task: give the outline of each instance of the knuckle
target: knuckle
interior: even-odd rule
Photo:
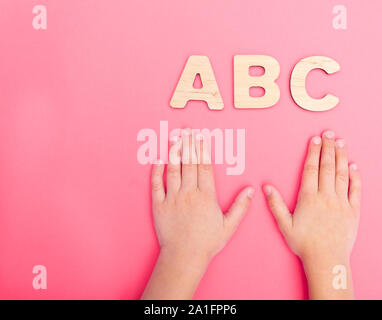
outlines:
[[[183,161],[182,166],[182,168],[188,170],[188,169],[192,169],[194,166],[195,165],[190,162],[184,163]]]
[[[199,164],[199,170],[202,172],[207,173],[211,172],[212,168],[213,167],[209,164]]]
[[[249,204],[248,202],[244,200],[241,200],[237,202],[236,205],[236,209],[237,209],[242,212],[243,211],[244,211],[248,208]]]
[[[358,185],[361,186],[361,178],[359,173],[355,173],[357,174],[353,174],[352,179],[352,181],[354,185]]]
[[[361,192],[361,186],[359,185],[353,185],[351,189],[351,192],[354,194],[360,194]]]
[[[179,169],[173,166],[168,166],[167,169],[167,175],[171,177],[178,175],[179,170],[177,170]]]
[[[314,175],[318,173],[318,167],[317,165],[309,164],[309,163],[305,165],[305,172],[310,175]]]
[[[180,157],[177,155],[171,154],[170,152],[169,157],[169,165],[174,166],[178,166],[180,163]]]
[[[336,179],[340,182],[344,183],[348,183],[348,175],[346,171],[341,170],[336,172]]]
[[[335,168],[333,164],[335,163],[331,161],[324,161],[321,165],[321,170],[328,174],[332,174],[335,173]]]
[[[335,141],[331,139],[324,138],[323,141],[323,146],[324,150],[329,151],[334,150],[335,145]]]
[[[241,199],[237,201],[237,203],[238,207],[243,208],[247,205],[247,201],[243,199]]]
[[[325,163],[331,164],[331,165],[335,163],[335,154],[330,152],[330,153],[325,154],[322,158],[322,162]]]
[[[161,182],[159,181],[154,180],[152,183],[152,189],[153,191],[157,191],[161,190],[162,186]]]
[[[271,200],[269,204],[271,211],[274,212],[278,211],[279,207],[278,203],[272,200]]]
[[[321,149],[321,146],[320,145],[316,145],[312,144],[309,149],[308,152],[308,157],[314,159],[319,158],[320,153]]]
[[[337,148],[336,151],[336,157],[337,157],[339,161],[343,161],[346,160],[347,156],[347,154],[344,148]]]

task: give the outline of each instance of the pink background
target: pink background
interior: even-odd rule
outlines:
[[[270,182],[279,187],[290,207],[294,205],[308,138],[329,128],[348,141],[350,159],[358,164],[362,172],[364,185],[363,207],[358,238],[351,258],[356,298],[382,298],[382,255],[380,251],[382,214],[380,187],[382,177],[381,164],[381,66],[382,46],[380,40],[382,2],[378,0],[358,1],[212,0],[175,1],[77,0],[53,1],[1,0],[0,9],[0,298],[54,299],[59,298],[96,298],[139,299],[159,251],[152,223],[149,184],[150,167],[138,164],[136,154],[139,146],[136,137],[139,130],[145,128],[159,129],[159,120],[169,120],[170,127],[219,128],[245,128],[247,132],[246,145],[246,170],[242,176],[225,176],[226,165],[216,166],[217,191],[223,208],[227,208],[240,188],[251,183],[256,187],[256,195],[249,212],[230,243],[212,262],[194,298],[207,299],[298,299],[307,297],[305,279],[298,259],[288,250],[266,205],[261,189],[263,183]],[[280,62],[281,72],[278,82],[282,97],[276,106],[262,110],[238,110],[233,107],[233,58],[234,54],[264,54],[274,56]],[[170,109],[169,102],[188,56],[193,54],[207,55],[211,60],[225,106],[224,111],[210,111],[203,102],[191,102],[182,110]],[[299,60],[310,55],[325,55],[337,60],[341,66],[341,72],[328,77],[321,71],[313,71],[308,78],[308,89],[312,96],[320,97],[329,92],[339,96],[341,102],[335,109],[320,113],[303,110],[292,101],[289,91],[290,72]],[[48,10],[48,31],[37,31],[32,28],[32,7],[37,4],[46,5]],[[32,287],[32,267],[39,264],[46,265],[48,273],[48,289],[36,291]],[[348,11],[348,30],[334,30],[332,8],[338,4],[346,4]]]

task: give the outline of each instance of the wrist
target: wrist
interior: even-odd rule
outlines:
[[[194,250],[196,251],[187,250],[178,248],[168,247],[162,247],[160,251],[159,259],[163,261],[170,261],[168,262],[175,266],[178,266],[186,271],[187,270],[199,271],[204,273],[207,268],[209,263],[211,259],[208,254],[204,253],[205,252]]]
[[[196,254],[192,256],[189,251],[183,250],[179,250],[175,248],[162,247],[154,269],[149,282],[142,296],[142,299],[152,299],[150,300],[165,299],[169,300],[176,299],[192,299],[192,298],[200,280],[201,280],[208,265],[209,260],[203,255]]]
[[[300,257],[305,270],[311,272],[318,272],[322,271],[326,272],[328,268],[332,269],[335,265],[343,265],[347,266],[350,265],[350,258],[348,254],[342,253],[330,253],[326,252],[322,254],[317,253],[311,254],[305,254]]]
[[[309,295],[310,299],[353,299],[352,279],[349,258],[347,255],[328,255],[324,256],[319,255],[315,256],[304,257],[302,261],[309,289]]]

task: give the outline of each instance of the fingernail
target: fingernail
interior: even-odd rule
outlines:
[[[336,146],[340,148],[343,148],[345,145],[345,141],[344,139],[340,139],[336,141]]]
[[[354,171],[358,169],[358,166],[354,163],[349,166],[350,170],[353,170]]]
[[[254,189],[253,188],[249,188],[247,194],[248,198],[252,199],[254,194]]]
[[[272,191],[271,187],[267,185],[263,187],[263,189],[264,193],[268,196],[271,195]]]
[[[317,136],[312,139],[313,144],[319,145],[320,143],[321,145],[321,138]]]
[[[327,138],[331,139],[334,138],[335,134],[333,131],[325,131],[323,135]]]

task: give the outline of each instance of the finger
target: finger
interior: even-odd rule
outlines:
[[[213,192],[215,191],[213,169],[211,161],[210,148],[208,140],[200,133],[195,136],[196,144],[197,163],[198,163],[197,167],[198,177],[198,189],[206,191]]]
[[[351,206],[359,211],[361,202],[361,178],[359,170],[356,164],[351,164],[349,168],[350,177],[349,198],[349,202]]]
[[[179,191],[181,184],[181,155],[182,141],[179,136],[175,136],[170,139],[169,161],[167,167],[167,193],[170,197],[175,194]]]
[[[311,139],[309,147],[307,156],[305,161],[301,185],[301,191],[311,193],[318,191],[318,178],[319,166],[321,147],[321,143],[322,141],[320,137],[316,136]]]
[[[195,189],[197,186],[197,160],[195,146],[195,142],[194,137],[190,129],[185,129],[187,130],[182,130],[182,188],[189,189]]]
[[[292,216],[283,199],[280,193],[274,187],[269,185],[265,185],[263,189],[265,195],[270,209],[274,216],[280,230],[284,236],[291,230],[292,226]]]
[[[254,194],[254,189],[251,187],[247,187],[241,191],[235,199],[229,210],[228,210],[224,216],[225,221],[228,228],[229,236],[231,236],[237,228],[240,222],[247,211]]]
[[[335,183],[336,191],[337,195],[346,199],[348,198],[349,178],[348,162],[346,150],[345,145],[345,140],[340,139],[335,142],[336,167],[336,174]]]
[[[328,193],[335,192],[335,153],[334,138],[335,134],[331,131],[326,131],[323,135],[323,139],[322,146],[320,167],[319,176],[319,191]]]
[[[151,181],[152,197],[153,203],[158,203],[162,202],[165,198],[165,193],[163,179],[164,168],[164,164],[162,160],[157,160],[153,166],[152,169]]]

